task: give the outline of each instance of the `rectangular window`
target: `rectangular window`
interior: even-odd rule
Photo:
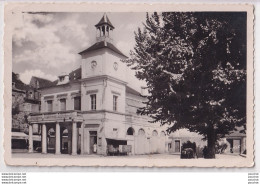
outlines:
[[[53,101],[51,100],[47,100],[47,112],[52,112],[53,110]]]
[[[96,94],[92,94],[91,96],[90,94],[91,102],[91,110],[96,110]]]
[[[117,104],[118,96],[113,95],[113,111],[117,111]]]
[[[75,97],[74,98],[74,110],[81,110],[81,97],[79,96]]]
[[[39,112],[41,112],[41,101],[39,101],[39,107],[38,105],[39,109]]]
[[[33,99],[33,93],[34,92],[30,91],[28,97],[29,98]]]
[[[60,111],[66,111],[66,99],[60,99]]]

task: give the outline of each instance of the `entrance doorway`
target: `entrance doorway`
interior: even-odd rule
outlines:
[[[229,143],[230,153],[239,154],[241,153],[241,140],[239,139],[227,139],[228,143]]]
[[[56,144],[55,139],[56,135],[55,134],[55,130],[54,128],[50,128],[48,131],[47,136],[47,153],[55,153],[55,146]]]
[[[68,130],[66,127],[63,131],[62,129],[61,136],[61,153],[66,154],[70,153],[69,152],[68,147],[69,149],[68,138]]]
[[[242,153],[241,152],[241,140],[239,139],[234,139],[233,142],[233,153],[238,154]]]
[[[180,140],[175,140],[175,152],[180,152]]]
[[[97,154],[97,131],[91,131],[89,132],[90,136],[90,154]]]

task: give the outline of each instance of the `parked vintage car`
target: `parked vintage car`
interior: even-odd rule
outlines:
[[[184,159],[182,158],[188,159],[195,158],[195,154],[196,155],[193,149],[191,148],[184,148],[181,152],[181,158]]]

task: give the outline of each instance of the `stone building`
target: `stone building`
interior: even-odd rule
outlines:
[[[53,152],[57,154],[66,153],[74,155],[79,154],[96,154],[107,155],[110,148],[120,151],[123,145],[128,145],[131,151],[129,154],[138,154],[163,153],[167,151],[167,136],[164,128],[157,124],[152,124],[148,122],[149,118],[146,116],[141,116],[136,113],[138,108],[143,106],[142,102],[146,100],[140,94],[145,92],[143,88],[132,88],[128,82],[127,67],[121,60],[127,58],[121,51],[114,46],[111,34],[115,28],[105,14],[100,21],[95,25],[97,32],[96,43],[79,53],[81,56],[81,67],[70,73],[58,76],[58,80],[49,87],[41,88],[41,111],[30,115],[28,119],[30,124],[29,129],[29,152],[33,152],[33,146],[32,132],[33,126],[39,125],[41,134],[42,153]]]

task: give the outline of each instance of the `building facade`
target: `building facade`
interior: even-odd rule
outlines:
[[[96,43],[87,49],[79,53],[81,56],[81,67],[71,73],[60,75],[58,81],[47,87],[40,89],[41,93],[41,111],[30,115],[28,119],[29,121],[29,152],[34,152],[32,135],[34,126],[39,127],[41,134],[41,153],[54,152],[57,154],[66,153],[74,155],[79,154],[94,154],[107,155],[110,151],[121,152],[125,145],[129,154],[165,153],[168,149],[168,139],[165,129],[158,124],[149,123],[149,117],[136,114],[138,108],[142,107],[145,100],[141,95],[141,90],[132,89],[127,81],[127,65],[120,60],[128,58],[122,52],[113,45],[111,34],[115,28],[105,14],[96,26],[97,33]]]

